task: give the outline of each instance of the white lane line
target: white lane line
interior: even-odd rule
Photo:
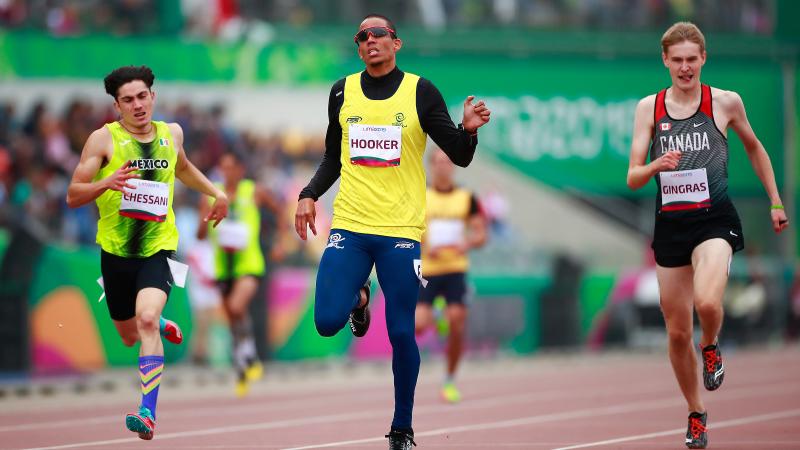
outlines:
[[[215,416],[225,416],[229,414],[243,415],[253,413],[260,413],[278,410],[283,411],[297,410],[308,411],[309,403],[316,405],[322,403],[332,404],[339,403],[339,399],[352,399],[353,393],[345,393],[316,397],[312,396],[298,399],[287,405],[283,402],[262,404],[235,405],[213,409],[180,408],[166,412],[172,417],[189,418]],[[499,397],[490,397],[461,404],[467,409],[496,406],[498,404],[519,403],[526,399],[545,400],[556,398],[561,399],[585,395],[581,393],[572,391],[566,394],[549,389],[545,391],[536,391],[525,394],[512,394]],[[0,433],[5,432],[60,428],[74,426],[99,425],[120,422],[119,415],[111,417],[101,417],[90,419],[71,419],[56,421],[46,421],[4,426],[0,426]],[[611,396],[636,393],[645,394],[654,394],[651,381],[637,385],[611,390],[605,390],[602,395]],[[414,408],[416,414],[423,413],[429,408],[434,408],[434,411],[452,411],[447,405],[436,404]],[[164,417],[165,413],[160,414]]]
[[[800,416],[800,409],[794,409],[783,411],[763,414],[734,419],[713,423],[708,426],[708,429],[715,429],[724,428],[786,418]],[[628,436],[612,439],[556,448],[555,450],[566,450],[584,448],[607,445],[666,436],[671,435],[680,435],[686,431],[685,427],[658,432]]]
[[[337,414],[278,421],[211,428],[190,431],[156,434],[156,439],[161,440],[212,435],[278,428],[334,422],[349,421],[373,417],[378,411],[366,411],[358,413]],[[96,441],[23,449],[27,450],[54,450],[72,448],[84,446],[99,446],[140,441],[139,437]],[[384,407],[380,412],[386,412]]]
[[[463,432],[470,432],[501,428],[506,428],[591,417],[611,415],[644,411],[680,405],[684,403],[683,399],[674,397],[651,401],[635,402],[603,407],[576,410],[559,413],[537,415],[507,420],[474,424],[462,426],[440,428],[423,432],[415,433],[415,438]],[[788,383],[781,385],[776,385],[763,389],[740,390],[728,395],[724,400],[761,396],[767,391],[786,392],[787,387],[797,388],[797,383]],[[334,447],[384,441],[380,438],[366,438],[356,440],[340,441],[287,448],[282,450],[305,450],[309,449]]]
[[[190,407],[178,407],[161,414],[162,418],[168,415],[172,417],[180,416],[181,418],[192,417],[224,416],[230,414],[244,414],[294,410],[307,411],[309,403],[316,405],[321,403],[335,404],[352,399],[354,394],[349,392],[330,394],[323,391],[314,391],[306,394],[299,393],[287,406],[285,401],[274,402],[270,397],[270,393],[261,393],[255,400],[263,400],[266,404],[260,403],[219,407],[213,410]],[[36,421],[13,425],[0,426],[0,433],[33,430],[49,430],[55,428],[116,423],[120,421],[118,415],[87,419],[50,420],[46,418]],[[377,395],[387,392],[391,395],[391,385],[386,385],[382,383],[367,382],[366,390],[377,391]],[[438,382],[418,383],[418,390],[438,385]],[[491,394],[490,390],[477,388],[473,392]],[[178,403],[185,399],[167,400],[167,401]],[[360,386],[358,391],[363,394],[364,387]],[[375,397],[371,395],[361,398]],[[474,378],[479,380],[481,376]],[[114,405],[104,405],[109,407]]]
[[[159,440],[199,435],[219,434],[242,431],[272,429],[328,422],[333,423],[359,419],[369,419],[379,416],[388,414],[386,408],[367,410],[356,413],[306,417],[297,419],[265,422],[254,424],[208,429],[196,432],[180,432],[157,434]],[[547,393],[537,392],[526,394],[517,394],[500,397],[493,397],[474,401],[463,404],[461,410],[469,410],[495,407],[546,399],[546,397],[560,398],[564,395],[553,391]],[[133,442],[138,442],[139,438],[121,438],[112,440],[100,441],[94,441],[76,444],[68,444],[49,447],[32,448],[26,450],[37,450],[71,448],[82,446],[94,446]],[[417,408],[416,414],[426,414],[446,412],[451,412],[453,408],[449,405],[429,405]],[[118,422],[120,418],[114,418],[113,422]]]
[[[450,433],[485,429],[500,428],[578,418],[595,415],[606,415],[655,409],[682,404],[683,400],[673,397],[653,401],[629,403],[606,407],[569,411],[561,413],[538,415],[517,419],[458,427],[442,428],[420,433],[415,436],[429,436]],[[280,428],[326,423],[333,423],[376,418],[386,414],[386,408],[382,408],[352,413],[315,416],[284,420],[203,429],[199,430],[158,434],[158,440],[171,439]],[[473,409],[527,402],[542,397],[541,393],[491,398],[462,405],[462,410]],[[788,388],[797,388],[797,383],[788,383],[781,385],[772,385],[763,388],[741,389],[729,395],[726,399],[732,399],[744,397],[761,396],[773,391],[786,392]],[[132,442],[138,442],[139,438],[121,438],[116,439],[31,448],[25,450],[56,450],[86,446],[100,446]],[[381,441],[385,438],[369,438],[359,440],[335,442],[294,448],[291,450],[340,446],[351,444]],[[449,404],[418,408],[421,414],[445,411],[453,411]]]

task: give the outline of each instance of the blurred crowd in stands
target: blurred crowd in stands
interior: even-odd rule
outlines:
[[[702,24],[704,31],[739,32],[750,34],[771,34],[774,26],[775,0],[419,0],[413,1],[391,0],[0,0],[0,28],[45,30],[56,37],[94,33],[109,33],[115,35],[148,34],[180,35],[203,39],[212,38],[235,39],[246,29],[256,24],[289,23],[300,27],[321,24],[354,24],[368,11],[380,12],[392,18],[399,24],[420,24],[433,28],[453,26],[489,26],[496,25],[551,29],[564,28],[612,30],[661,30],[677,20],[691,20]]]

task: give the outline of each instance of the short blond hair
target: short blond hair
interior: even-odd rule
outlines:
[[[699,45],[701,53],[705,51],[705,39],[703,34],[697,26],[690,22],[677,22],[666,31],[662,37],[661,44],[663,53],[666,54],[670,46],[686,41],[692,42]]]

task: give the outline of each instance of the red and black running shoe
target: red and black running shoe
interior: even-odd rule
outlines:
[[[703,362],[703,379],[705,388],[710,391],[718,389],[722,384],[724,377],[724,368],[720,350],[719,349],[718,343],[716,343],[701,349]]]
[[[688,418],[688,425],[685,442],[687,447],[691,449],[704,449],[707,445],[707,429],[706,425],[707,417],[707,413],[692,412]]]
[[[361,299],[361,295],[365,295],[366,299],[366,303],[362,306],[355,308],[351,311],[349,321],[351,330],[354,336],[359,337],[363,337],[366,333],[369,327],[371,318],[369,308],[369,304],[371,292],[371,279],[368,279],[359,291],[359,304]]]

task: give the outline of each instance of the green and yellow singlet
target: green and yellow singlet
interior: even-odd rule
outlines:
[[[215,259],[215,279],[220,280],[228,280],[248,275],[258,276],[263,275],[265,268],[265,262],[260,243],[260,230],[261,218],[255,195],[256,184],[253,180],[245,179],[240,181],[237,187],[234,200],[230,204],[228,217],[215,228],[209,224],[209,237],[214,247]],[[224,186],[218,184],[219,189],[224,190]]]
[[[130,160],[138,169],[139,179],[130,179],[128,183],[135,185],[137,189],[127,189],[123,192],[107,190],[95,200],[99,210],[98,231],[96,241],[104,251],[122,257],[148,257],[162,250],[177,250],[178,236],[172,205],[177,152],[167,123],[153,121],[156,132],[153,142],[140,143],[116,121],[105,125],[112,135],[113,149],[112,159],[96,174],[95,181],[106,178]]]
[[[420,240],[425,228],[425,209],[426,187],[423,159],[427,136],[422,129],[416,107],[416,92],[419,76],[407,72],[394,95],[384,100],[370,100],[363,93],[360,82],[361,73],[349,75],[345,80],[344,101],[339,114],[339,121],[342,129],[341,156],[341,182],[339,191],[334,202],[334,214],[332,228],[340,228],[354,232]]]

